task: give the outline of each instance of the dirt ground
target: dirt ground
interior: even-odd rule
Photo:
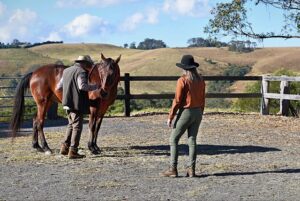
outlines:
[[[98,142],[102,150],[102,154],[95,156],[88,154],[87,145],[88,134],[86,124],[82,137],[80,151],[88,156],[83,160],[70,160],[66,157],[58,154],[65,127],[65,121],[58,126],[56,121],[50,122],[45,130],[49,145],[56,152],[50,156],[33,151],[31,147],[31,136],[30,128],[24,129],[25,132],[12,143],[10,138],[5,134],[5,127],[2,126],[0,138],[0,200],[205,200],[231,200],[259,200],[263,201],[276,200],[292,201],[300,200],[300,119],[275,116],[262,116],[255,114],[211,114],[205,114],[198,135],[198,152],[196,172],[198,176],[194,178],[186,178],[184,170],[185,162],[187,160],[188,148],[185,144],[187,139],[185,135],[181,141],[179,161],[179,178],[160,178],[159,173],[168,167],[169,157],[169,150],[168,141],[171,130],[166,126],[167,115],[156,115],[126,118],[120,117],[104,119]]]

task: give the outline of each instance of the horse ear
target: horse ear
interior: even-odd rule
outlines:
[[[118,64],[121,58],[121,54],[116,60],[116,62],[115,60],[116,64]]]
[[[101,58],[102,60],[106,60],[105,56],[101,53]]]

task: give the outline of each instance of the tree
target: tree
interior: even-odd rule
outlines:
[[[228,43],[229,51],[242,52],[250,52],[254,50],[256,47],[258,45],[254,42],[248,41],[250,40],[244,41],[235,41],[233,40]]]
[[[129,47],[131,49],[136,49],[136,45],[135,42],[132,42]]]
[[[126,48],[128,48],[128,44],[126,42],[123,47]]]
[[[21,42],[17,39],[13,39],[12,43],[11,44],[12,46],[16,46],[16,47],[20,45]]]
[[[196,37],[198,38],[192,38],[187,41],[188,45],[189,43],[188,47],[222,47],[227,46],[227,43],[222,42],[218,41],[217,42],[217,38],[213,38],[212,40],[212,38],[204,39],[200,37]]]
[[[166,48],[166,44],[161,40],[158,40],[146,38],[143,42],[140,42],[137,48],[140,49],[146,50],[153,49],[162,48]]]
[[[217,3],[216,7],[213,8],[211,12],[213,18],[209,20],[209,24],[205,27],[204,32],[214,35],[217,34],[222,33],[226,35],[244,36],[253,38],[257,39],[278,38],[283,38],[287,39],[292,38],[300,38],[300,12],[299,14],[300,6],[300,0],[233,0],[228,3]],[[272,32],[265,32],[259,33],[254,30],[251,23],[248,21],[247,14],[246,3],[255,3],[256,6],[261,5],[270,6],[283,11],[284,24],[280,32],[276,33]]]

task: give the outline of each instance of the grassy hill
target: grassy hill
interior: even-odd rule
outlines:
[[[258,49],[249,53],[239,53],[227,51],[227,48],[168,48],[144,51],[144,50],[125,49],[120,47],[106,44],[83,44],[52,44],[39,46],[27,49],[0,49],[0,75],[10,75],[23,74],[34,69],[43,64],[49,63],[53,63],[57,61],[62,61],[67,65],[71,65],[78,55],[87,54],[91,55],[92,59],[97,62],[100,58],[100,53],[103,53],[106,57],[117,58],[121,53],[122,57],[120,64],[121,74],[128,73],[132,75],[148,75],[152,76],[159,75],[181,75],[181,70],[175,67],[175,63],[180,61],[183,54],[190,54],[194,55],[196,61],[200,63],[199,71],[204,75],[217,75],[222,73],[229,63],[236,64],[241,66],[246,65],[252,66],[252,70],[248,75],[259,75],[273,72],[279,69],[284,68],[292,70],[296,72],[300,72],[300,48],[268,48]],[[174,91],[174,82],[141,82],[137,83],[132,83],[132,90],[136,93],[144,93],[161,92]],[[242,88],[243,84],[237,84],[235,88]]]

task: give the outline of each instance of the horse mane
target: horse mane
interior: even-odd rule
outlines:
[[[97,67],[95,66],[99,66],[97,65],[101,63],[96,63],[94,64],[93,64],[92,68],[89,72],[88,77],[89,80],[91,73],[92,75],[93,70]]]
[[[55,68],[67,68],[71,66],[67,66],[63,64],[55,64]]]

